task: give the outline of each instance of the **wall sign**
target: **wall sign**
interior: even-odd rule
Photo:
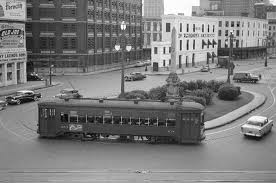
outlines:
[[[215,37],[215,34],[211,34],[203,33],[202,34],[196,33],[183,33],[185,34],[180,34],[179,33],[178,38],[184,37],[182,38],[200,38],[198,37],[203,38]]]
[[[16,62],[20,61],[20,62],[22,61],[23,62],[27,60],[27,52],[8,52],[4,53],[0,53],[0,62]]]
[[[26,0],[0,0],[0,19],[11,20],[16,20],[25,21],[26,19]]]
[[[24,48],[26,47],[25,42],[25,26],[24,24],[16,23],[0,23],[0,50],[5,49],[9,49],[13,52],[12,48],[27,50]]]

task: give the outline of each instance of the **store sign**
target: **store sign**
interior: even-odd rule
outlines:
[[[215,37],[215,34],[207,34],[201,33],[203,34],[195,33],[183,33],[185,34],[180,34],[179,33],[178,38],[184,37],[182,38],[204,38]]]
[[[0,0],[0,21],[1,19],[10,20],[16,20],[25,21],[26,19],[26,0]]]
[[[17,49],[26,50],[25,39],[25,26],[24,24],[16,23],[0,23],[0,50],[4,51],[5,52],[9,50],[12,51],[16,51],[12,49],[14,48]],[[2,50],[2,49],[6,49],[7,50]]]
[[[27,52],[8,52],[4,53],[0,53],[0,62],[19,62],[17,61],[23,62],[27,60]]]

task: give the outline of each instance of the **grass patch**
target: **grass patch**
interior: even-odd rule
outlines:
[[[205,121],[208,121],[222,116],[243,106],[247,104],[254,99],[254,96],[251,94],[246,92],[242,92],[242,93],[236,100],[232,101],[225,101],[221,100],[217,97],[217,93],[213,98],[213,103],[206,108],[205,111]]]

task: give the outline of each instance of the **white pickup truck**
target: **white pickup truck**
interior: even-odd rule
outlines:
[[[273,124],[273,120],[268,119],[267,117],[259,116],[253,116],[249,118],[246,123],[241,126],[241,132],[246,136],[250,136],[261,137],[266,134],[270,132],[272,128]]]

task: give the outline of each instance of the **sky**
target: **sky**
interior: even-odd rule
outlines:
[[[199,0],[164,0],[165,5],[165,14],[171,14],[183,13],[187,16],[191,16],[192,6],[199,6]],[[276,0],[271,0],[271,4],[272,2],[275,6],[276,4]]]

